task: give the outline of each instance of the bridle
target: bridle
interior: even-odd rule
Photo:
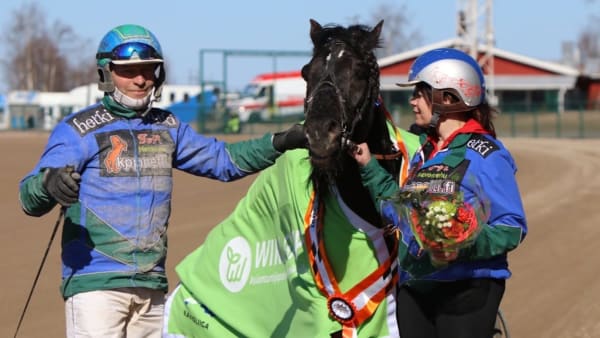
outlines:
[[[371,80],[367,80],[367,86],[361,98],[361,104],[358,104],[354,116],[350,122],[348,112],[345,105],[346,101],[342,94],[340,89],[336,82],[336,77],[333,71],[333,63],[342,57],[345,52],[346,44],[342,41],[333,39],[327,43],[329,51],[326,57],[325,69],[317,83],[305,100],[305,112],[311,111],[315,96],[319,91],[328,86],[334,89],[335,94],[342,111],[340,124],[342,129],[341,137],[342,149],[347,149],[354,146],[354,142],[351,139],[355,130],[356,125],[360,122],[368,107],[372,100],[373,92],[373,84]]]

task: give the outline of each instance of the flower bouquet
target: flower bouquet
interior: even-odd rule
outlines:
[[[432,264],[436,266],[443,266],[456,259],[460,250],[473,244],[487,218],[488,205],[487,200],[474,198],[470,203],[464,201],[464,195],[461,190],[451,194],[433,192],[429,189],[421,187],[420,189],[404,190],[398,196],[396,204],[401,223],[408,223],[420,248],[428,252],[430,256]]]

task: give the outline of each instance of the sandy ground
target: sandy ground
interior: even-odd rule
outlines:
[[[600,242],[600,179],[595,176],[600,164],[600,140],[505,139],[505,143],[512,150],[520,170],[518,176],[529,222],[530,232],[526,240],[509,258],[513,276],[508,282],[502,307],[512,338],[545,337],[600,337],[600,251],[596,247]],[[0,337],[12,337],[40,263],[48,244],[51,232],[58,216],[58,209],[41,218],[28,217],[21,212],[17,199],[18,183],[21,177],[34,166],[44,146],[47,134],[0,132],[0,157],[4,158],[0,178],[0,214],[3,220],[0,235],[0,269],[3,273],[1,278]],[[172,268],[202,241],[207,231],[230,212],[251,183],[254,177],[227,184],[176,173],[173,212],[169,234],[170,248],[168,262],[169,277],[172,287],[178,280]],[[20,330],[20,337],[64,337],[63,302],[58,290],[60,275],[59,234],[52,247]]]

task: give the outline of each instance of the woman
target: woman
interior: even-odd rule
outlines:
[[[355,159],[362,165],[361,174],[374,199],[380,201],[382,215],[399,229],[400,237],[399,257],[401,268],[400,279],[401,287],[398,294],[398,320],[401,337],[473,338],[492,337],[495,319],[505,288],[505,280],[511,276],[507,261],[507,253],[517,247],[527,232],[526,220],[517,183],[515,178],[516,166],[510,153],[496,137],[492,120],[492,110],[486,101],[483,72],[475,60],[459,50],[445,48],[429,51],[416,59],[409,72],[409,82],[399,86],[415,86],[410,102],[415,116],[415,123],[425,131],[421,136],[421,147],[411,162],[411,173],[403,188],[403,192],[424,189],[449,196],[464,195],[464,201],[489,206],[485,219],[477,219],[481,231],[472,244],[461,249],[457,255],[437,254],[433,251],[423,250],[404,218],[400,219],[392,198],[399,189],[371,156],[366,145],[361,144],[354,151]]]

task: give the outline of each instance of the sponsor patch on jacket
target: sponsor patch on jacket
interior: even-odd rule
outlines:
[[[480,134],[474,134],[467,143],[467,148],[471,149],[478,153],[485,158],[494,152],[500,149],[498,145],[494,142],[488,138]]]
[[[132,131],[128,130],[116,130],[95,135],[99,148],[99,160],[101,172],[101,176],[135,176],[139,173],[143,176],[171,176],[172,172],[172,154],[175,148],[173,140],[167,130],[151,130],[149,129]]]
[[[405,189],[410,190],[416,190],[427,189],[429,193],[444,194],[452,194],[458,191],[459,185],[465,176],[470,162],[469,160],[465,159],[456,167],[451,167],[446,164],[437,164],[422,168],[416,172],[410,182],[406,185]]]
[[[179,122],[171,112],[157,108],[153,108],[146,116],[145,119],[149,121],[154,124],[158,124],[166,126],[170,128],[174,128],[178,126]]]
[[[71,119],[66,122],[74,128],[81,137],[106,125],[110,124],[118,120],[116,116],[108,112],[102,105],[96,105],[89,108],[74,115]]]

